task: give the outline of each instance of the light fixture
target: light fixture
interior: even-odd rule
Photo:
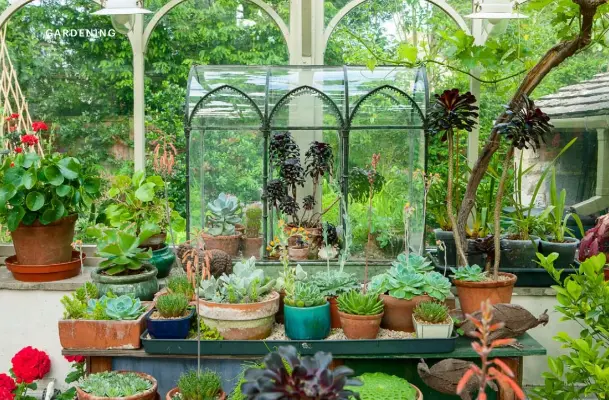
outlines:
[[[103,8],[100,10],[93,13],[95,15],[107,15],[111,16],[112,25],[119,33],[127,35],[133,28],[136,14],[147,14],[152,12],[144,8],[142,0],[102,0],[100,3]]]
[[[475,19],[479,19],[488,20],[490,24],[496,25],[505,20],[514,19],[524,19],[529,17],[525,15],[513,12],[513,4],[506,0],[488,0],[484,2],[477,2],[474,7],[474,13],[466,16],[464,18]]]

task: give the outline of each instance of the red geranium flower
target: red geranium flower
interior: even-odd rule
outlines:
[[[35,135],[28,134],[21,137],[21,142],[31,147],[31,146],[37,145],[39,141],[38,139]]]
[[[20,147],[16,147],[15,150],[16,153],[19,154],[23,152],[23,149]]]
[[[4,389],[8,390],[8,392],[12,392],[16,389],[16,385],[14,381],[11,377],[6,374],[2,373],[1,375],[0,373],[0,392],[3,388]],[[0,396],[0,399],[4,399],[4,398]]]
[[[85,362],[85,356],[77,355],[79,356],[64,356],[64,357],[68,362],[81,363]]]
[[[15,395],[10,391],[8,389],[1,387],[0,388],[0,399],[5,400],[13,400],[15,399]]]
[[[9,129],[10,132],[15,132],[17,128],[16,126],[10,126]]]
[[[44,352],[28,346],[18,352],[12,359],[13,372],[18,383],[24,382],[28,384],[43,378],[50,370],[51,363],[48,355]]]
[[[12,113],[14,114],[11,114],[10,118],[13,119],[17,119],[21,116],[20,115],[16,113]]]
[[[46,123],[42,121],[37,121],[32,124],[33,131],[35,132],[44,131],[48,131],[48,127]]]
[[[15,166],[14,162],[11,162],[10,167],[14,167]]]

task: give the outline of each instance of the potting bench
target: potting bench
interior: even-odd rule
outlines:
[[[197,355],[172,355],[148,354],[142,349],[137,350],[110,350],[78,351],[64,350],[63,355],[83,355],[87,357],[88,372],[92,373],[113,370],[134,370],[152,374],[159,382],[159,391],[162,395],[174,387],[180,374],[185,371],[196,367]],[[457,398],[456,396],[445,396],[429,389],[418,377],[416,366],[420,359],[425,359],[430,366],[435,362],[449,358],[468,359],[474,361],[480,359],[471,347],[471,341],[466,338],[458,338],[455,350],[449,353],[403,354],[379,355],[372,354],[361,356],[339,355],[335,357],[337,364],[346,364],[360,374],[367,372],[384,372],[403,377],[421,389],[426,399],[435,400]],[[523,358],[529,356],[543,356],[547,354],[546,349],[526,333],[519,341],[523,349],[508,347],[494,350],[491,356],[499,358],[512,368],[521,386],[523,381]],[[261,356],[244,355],[235,353],[229,356],[201,356],[201,368],[210,368],[220,373],[227,384],[225,390],[231,390],[237,383],[236,377],[248,361],[259,360]],[[515,400],[514,392],[503,387],[496,398],[500,400]],[[357,341],[353,341],[353,346],[358,346]]]

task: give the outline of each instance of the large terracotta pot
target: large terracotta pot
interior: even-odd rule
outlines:
[[[211,328],[216,328],[225,340],[259,340],[267,338],[271,334],[273,325],[275,321],[275,315],[279,309],[280,294],[276,292],[272,292],[268,300],[256,303],[240,304],[216,303],[200,299],[199,302],[199,313],[206,325]]]
[[[433,300],[428,295],[417,296],[410,300],[400,299],[395,298],[389,295],[381,295],[381,297],[384,302],[384,314],[381,325],[382,328],[396,331],[413,332],[415,331],[412,319],[412,314],[414,309],[420,302]]]
[[[82,263],[86,259],[86,255],[82,253],[82,261],[79,252],[73,251],[71,261],[66,263],[43,265],[22,265],[17,262],[16,256],[9,257],[5,261],[8,270],[12,272],[14,278],[19,281],[26,282],[48,282],[64,280],[74,277],[80,274]]]
[[[239,251],[239,247],[241,238],[241,234],[239,233],[235,235],[227,236],[213,236],[202,232],[202,237],[204,241],[206,250],[210,250],[215,249],[221,250],[232,256],[237,256]]]
[[[327,298],[330,304],[331,326],[332,329],[342,328],[341,320],[340,311],[339,313],[337,297],[329,297]]]
[[[176,387],[168,392],[166,396],[166,400],[173,400],[174,396],[177,396],[175,395],[179,394],[179,388]],[[217,398],[217,400],[225,400],[226,398],[226,394],[225,392],[221,392],[221,393]]]
[[[491,304],[495,304],[510,303],[514,286],[517,280],[516,275],[509,273],[500,272],[499,275],[507,277],[507,280],[480,282],[470,282],[459,280],[454,280],[453,282],[457,289],[460,305],[464,314],[471,314],[479,310],[482,302],[490,300]]]
[[[142,301],[149,301],[153,300],[154,296],[159,290],[159,286],[157,278],[157,270],[153,265],[145,264],[142,273],[134,275],[117,276],[103,275],[99,269],[94,269],[91,273],[91,278],[98,288],[100,293],[104,294],[110,291],[118,296],[122,295],[133,294]]]
[[[263,239],[262,237],[252,238],[245,237],[242,241],[243,245],[243,254],[244,258],[248,259],[255,256],[258,260],[261,256],[261,251]]]
[[[360,339],[376,339],[384,313],[382,313],[375,315],[355,315],[344,313],[339,311],[340,319],[345,336],[349,339],[357,340]]]
[[[131,396],[116,398],[103,397],[93,396],[82,391],[79,386],[76,386],[77,396],[78,400],[154,400],[157,398],[157,394],[158,384],[156,379],[150,375],[138,372],[126,371],[117,371],[121,373],[126,373],[130,372],[138,375],[143,378],[148,380],[154,384],[151,388],[144,392]]]
[[[22,265],[46,265],[66,263],[72,261],[72,250],[71,243],[73,242],[75,223],[79,215],[73,214],[48,225],[42,225],[38,220],[29,226],[22,224],[13,232],[11,232],[12,239],[15,250],[18,263]]]

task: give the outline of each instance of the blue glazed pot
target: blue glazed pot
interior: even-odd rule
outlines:
[[[182,318],[176,319],[151,319],[151,316],[154,310],[147,315],[146,320],[148,332],[151,337],[155,339],[184,339],[187,337],[190,330],[191,322],[195,310],[191,309],[188,315]]]
[[[158,271],[157,278],[160,279],[167,277],[170,273],[171,269],[176,261],[176,256],[174,252],[165,243],[164,247],[159,249],[152,252],[152,258],[147,261],[156,267]]]
[[[331,328],[330,303],[328,301],[325,305],[314,307],[305,307],[301,308],[284,305],[284,315],[286,335],[293,340],[320,340],[324,339],[330,334]]]

